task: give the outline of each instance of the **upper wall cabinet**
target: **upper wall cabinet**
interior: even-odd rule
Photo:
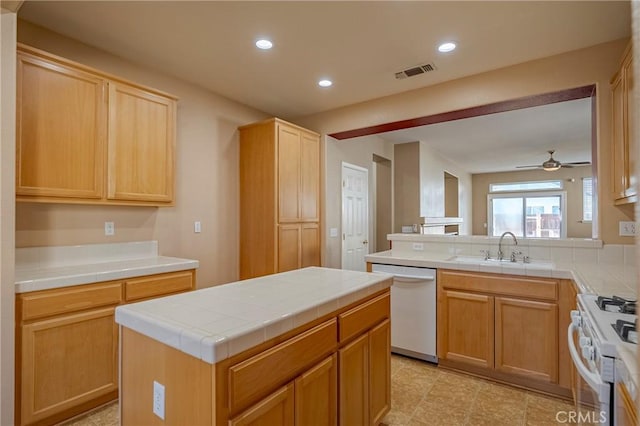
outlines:
[[[175,147],[176,97],[134,84],[73,62],[24,45],[19,45],[17,63],[17,130],[16,197],[18,201],[97,204],[153,205],[158,206],[172,205],[174,193],[174,157]]]
[[[632,51],[630,43],[623,57],[619,71],[615,74],[611,81],[612,99],[612,145],[613,195],[615,204],[633,203],[637,201],[637,179],[635,167],[636,145],[636,136],[634,132],[634,124],[635,114],[633,98],[634,82],[632,64]]]

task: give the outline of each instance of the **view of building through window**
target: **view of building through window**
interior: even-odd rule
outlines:
[[[489,195],[489,212],[490,220],[489,235],[499,236],[508,230],[518,237],[535,238],[561,238],[564,234],[564,192],[546,192],[535,194],[511,194]]]

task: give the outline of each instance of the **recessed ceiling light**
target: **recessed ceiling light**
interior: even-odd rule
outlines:
[[[257,48],[258,47],[259,49],[266,50],[270,49],[273,47],[273,43],[269,40],[265,39],[261,39],[255,42]]]
[[[444,53],[453,51],[456,48],[456,44],[452,42],[447,42],[442,44],[438,47],[438,49],[439,51]]]
[[[325,79],[318,81],[318,85],[322,87],[328,87],[332,85],[333,84],[331,80]]]

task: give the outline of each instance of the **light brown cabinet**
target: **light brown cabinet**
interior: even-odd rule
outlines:
[[[571,287],[569,283],[553,279],[457,271],[439,270],[438,275],[438,356],[441,364],[540,389],[561,394],[569,393],[569,375],[560,376],[559,371],[561,364],[568,372],[570,363],[564,351],[560,351],[560,337],[567,338],[560,330],[567,326],[566,321],[559,321],[559,311],[569,317]]]
[[[276,118],[240,127],[240,278],[245,279],[304,267],[320,265],[320,231],[319,220],[320,198],[320,143],[318,134],[279,119]]]
[[[476,294],[450,290],[443,290],[439,299],[438,310],[439,322],[440,349],[438,357],[486,368],[492,368],[494,364],[494,297],[482,294]]]
[[[39,424],[44,425],[56,423],[117,398],[118,384],[118,327],[114,320],[115,307],[124,302],[128,295],[130,300],[148,298],[193,289],[195,270],[148,276],[129,280],[100,283],[18,294],[16,300],[16,424],[22,425]],[[180,286],[166,284],[180,282]]]
[[[19,43],[17,62],[17,127],[16,197],[18,201],[95,204],[169,205],[173,202],[176,99],[170,95],[128,82],[74,62]]]
[[[235,418],[229,421],[229,426],[246,426],[273,425],[292,426],[295,424],[294,411],[294,400],[295,396],[293,383],[290,383],[267,397]]]
[[[636,117],[636,112],[634,108],[633,95],[634,87],[633,62],[631,44],[629,44],[624,54],[619,71],[615,74],[611,81],[612,99],[612,149],[613,197],[616,204],[633,203],[637,201],[636,150],[636,137],[634,127],[634,121]]]

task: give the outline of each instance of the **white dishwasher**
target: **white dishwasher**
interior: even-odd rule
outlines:
[[[391,352],[437,363],[438,361],[436,350],[436,270],[428,268],[391,265],[384,264],[372,264],[372,271],[388,273],[395,277],[391,289]]]

